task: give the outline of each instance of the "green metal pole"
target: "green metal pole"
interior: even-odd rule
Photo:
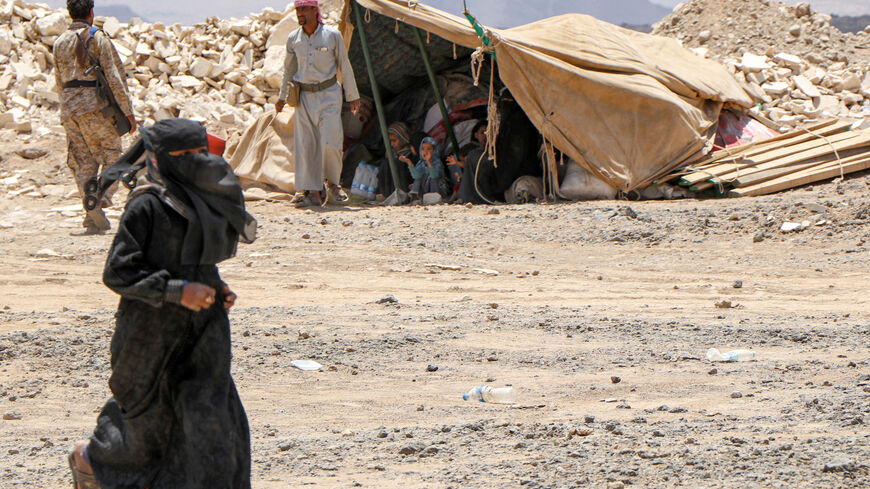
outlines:
[[[438,104],[441,111],[443,120],[449,137],[454,149],[454,153],[458,154],[459,148],[458,142],[451,122],[433,69],[420,32],[417,27],[412,26],[423,60],[429,78]]]
[[[355,0],[353,0],[353,6],[356,19],[356,24],[359,34],[373,95],[374,100],[377,111],[379,124],[383,139],[395,189],[400,190],[400,181],[398,169],[390,143],[388,129],[386,122],[384,109],[371,58],[370,50],[358,4]]]

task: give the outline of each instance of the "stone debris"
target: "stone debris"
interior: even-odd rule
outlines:
[[[843,33],[831,25],[831,17],[814,11],[806,4],[791,6],[765,0],[690,0],[677,6],[673,13],[654,26],[653,34],[672,37],[697,54],[722,62],[759,102],[753,112],[782,132],[831,116],[855,121],[855,128],[870,127],[870,48],[870,32]],[[145,125],[166,117],[184,117],[205,121],[211,132],[229,139],[239,134],[262,113],[273,108],[283,76],[284,49],[287,36],[297,25],[292,3],[282,12],[269,8],[241,19],[220,19],[213,17],[193,26],[144,22],[136,18],[125,24],[112,17],[97,17],[94,22],[111,37],[125,68],[137,118]],[[43,4],[30,4],[22,0],[0,0],[0,129],[39,134],[60,130],[57,92],[53,72],[52,43],[70,22],[65,9],[52,10]],[[325,22],[337,26],[342,1],[324,1]]]
[[[856,128],[870,127],[870,48],[870,30],[854,34],[841,32],[831,24],[831,16],[812,10],[805,1],[792,6],[768,0],[690,0],[678,5],[671,14],[653,26],[653,34],[672,37],[695,53],[723,63],[760,103],[752,111],[769,120],[775,128],[783,132],[826,118],[852,119]]]
[[[220,19],[213,17],[193,26],[144,22],[134,18],[129,24],[112,17],[97,17],[94,23],[111,38],[126,69],[135,112],[139,122],[147,125],[165,117],[185,117],[205,121],[211,132],[227,137],[240,133],[263,112],[274,107],[283,75],[284,46],[289,32],[298,27],[292,2],[280,13],[271,8],[241,19]],[[57,36],[66,30],[71,21],[65,9],[52,9],[43,4],[31,4],[21,0],[0,0],[0,128],[27,133],[39,128],[59,129],[59,99],[55,85],[52,46]],[[324,4],[324,21],[337,26],[342,2],[330,0]]]

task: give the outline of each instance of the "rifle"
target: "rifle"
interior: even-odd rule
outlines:
[[[103,116],[112,120],[115,128],[119,136],[123,136],[132,130],[132,125],[127,116],[120,107],[113,93],[106,77],[102,66],[99,60],[87,47],[88,43],[84,41],[77,31],[76,36],[87,54],[91,64],[84,73],[86,75],[93,73],[96,77],[96,87],[97,97],[101,100],[106,101],[107,105],[101,109]],[[92,28],[89,32],[88,42],[92,40],[98,29]]]

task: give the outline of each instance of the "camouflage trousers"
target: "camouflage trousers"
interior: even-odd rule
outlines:
[[[97,175],[104,169],[112,165],[120,158],[122,151],[121,139],[118,135],[111,121],[105,118],[100,111],[94,111],[79,116],[75,116],[62,123],[67,135],[68,145],[68,155],[67,164],[71,170],[81,198],[85,196],[85,185],[89,179]],[[117,184],[106,191],[103,198],[102,207],[110,205],[112,195],[117,188]],[[83,224],[84,227],[88,227],[90,219],[86,214]]]

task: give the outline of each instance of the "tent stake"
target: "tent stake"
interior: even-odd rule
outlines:
[[[460,148],[451,122],[433,69],[425,46],[422,37],[418,28],[412,25],[421,54],[428,75],[439,107],[441,111],[443,120],[453,147],[454,153],[458,154]]]
[[[398,169],[390,143],[388,129],[383,105],[375,74],[364,26],[358,3],[354,0],[353,5],[356,21],[357,28],[359,35],[368,73],[378,117],[378,119],[393,180],[394,186],[398,191],[400,188],[400,181]]]

